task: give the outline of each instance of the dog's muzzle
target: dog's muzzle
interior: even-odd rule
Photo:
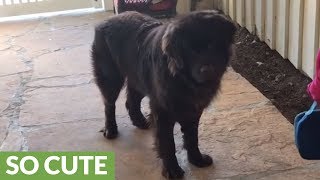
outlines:
[[[211,65],[204,65],[200,67],[199,72],[200,72],[199,74],[201,78],[202,79],[204,80],[202,81],[212,80],[210,79],[214,78],[215,70],[213,66]]]

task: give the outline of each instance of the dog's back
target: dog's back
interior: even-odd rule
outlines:
[[[110,18],[95,28],[95,36],[92,48],[92,57],[94,72],[97,80],[101,77],[111,77],[118,73],[120,78],[125,79],[126,77],[130,77],[130,83],[139,83],[142,88],[146,86],[141,80],[140,76],[135,72],[139,71],[139,63],[142,63],[142,59],[139,56],[139,48],[148,48],[146,47],[141,47],[143,43],[137,41],[146,41],[146,35],[150,35],[147,32],[163,24],[158,20],[153,18],[136,12],[131,12],[129,11]],[[150,38],[154,40],[154,37]]]
[[[114,61],[115,65],[123,69],[119,69],[124,76],[131,74],[127,71],[135,69],[131,67],[138,63],[138,58],[137,60],[139,50],[138,39],[145,39],[144,35],[147,34],[146,32],[158,26],[163,25],[160,21],[151,17],[132,11],[128,11],[112,17],[96,27],[95,32],[95,36],[92,48],[94,53],[105,53],[103,54],[99,55],[105,57],[101,58],[93,58],[94,63],[99,63],[102,67],[106,65],[107,62],[94,62],[102,60],[103,61],[110,60]],[[110,53],[111,58],[106,57],[105,52]],[[97,54],[93,54],[93,56],[100,56]],[[125,67],[131,66],[129,69]]]
[[[118,54],[116,53],[122,54],[122,49],[123,51],[125,45],[130,44],[135,41],[140,31],[142,34],[145,30],[161,25],[161,22],[151,17],[132,11],[128,11],[112,17],[95,28],[95,42],[105,41],[113,54]],[[94,45],[99,45],[99,43],[94,43]],[[130,48],[135,48],[134,46]]]

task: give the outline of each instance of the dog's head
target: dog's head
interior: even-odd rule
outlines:
[[[188,73],[196,82],[201,83],[216,79],[222,76],[227,66],[232,53],[232,47],[233,39],[236,29],[235,25],[225,17],[216,11],[201,11],[191,13],[170,23],[167,27],[162,39],[162,51],[168,58],[168,65],[170,72],[174,75],[180,71]]]

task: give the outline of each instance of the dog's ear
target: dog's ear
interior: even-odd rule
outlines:
[[[198,13],[199,17],[203,18],[201,19],[206,19],[212,21],[214,26],[213,29],[212,27],[213,33],[215,29],[219,30],[215,33],[219,34],[219,37],[224,39],[226,43],[233,43],[233,38],[237,30],[237,26],[233,21],[229,19],[224,15],[218,11],[212,10],[207,10]]]
[[[228,43],[233,43],[235,32],[236,34],[237,29],[237,25],[233,22],[223,15],[219,14],[220,15],[217,15],[222,21],[218,23],[217,22],[217,27],[221,28],[221,30],[223,33],[221,37],[225,38],[225,41]]]
[[[161,45],[162,50],[164,54],[168,57],[168,67],[172,75],[175,75],[178,71],[178,70],[183,68],[184,65],[183,60],[181,56],[182,55],[180,49],[181,47],[182,49],[182,45],[179,39],[180,39],[177,25],[173,23],[170,23],[167,27],[164,34],[162,38]]]
[[[233,22],[226,18],[226,23],[224,29],[225,27],[225,33],[227,33],[231,39],[229,40],[232,44],[234,40],[234,36],[237,30],[237,25]]]

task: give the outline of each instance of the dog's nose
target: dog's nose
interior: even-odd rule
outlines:
[[[213,72],[214,70],[213,66],[207,65],[205,65],[200,68],[200,73],[204,73]]]

